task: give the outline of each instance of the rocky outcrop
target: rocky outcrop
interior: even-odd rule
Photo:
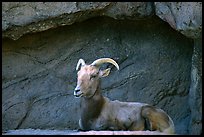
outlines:
[[[68,26],[31,35],[27,35],[14,42],[7,39],[3,40],[3,60],[2,65],[3,83],[2,87],[3,91],[3,129],[35,128],[52,129],[78,129],[79,107],[79,100],[73,97],[73,91],[76,84],[76,74],[75,67],[79,58],[83,58],[88,64],[97,58],[106,57],[110,57],[117,61],[120,67],[119,72],[113,67],[111,74],[102,81],[102,88],[103,94],[113,100],[145,102],[163,109],[171,116],[175,123],[177,133],[183,134],[187,134],[190,111],[189,105],[186,105],[188,101],[188,93],[190,82],[191,58],[193,51],[193,41],[170,29],[168,25],[155,17],[148,20],[140,21],[119,21],[103,17],[91,19],[83,22]]]
[[[136,20],[151,16],[155,14],[165,21],[169,23],[171,27],[177,30],[186,36],[192,38],[197,38],[201,35],[202,25],[202,3],[200,2],[142,2],[54,2],[56,3],[50,2],[3,2],[2,8],[2,28],[4,37],[9,37],[15,40],[19,38],[26,33],[43,31],[48,29],[66,25],[70,25],[76,22],[79,22],[93,17],[100,16],[106,16],[111,17],[115,19],[125,19]]]
[[[2,134],[5,135],[168,135],[168,134],[155,131],[85,131],[87,132],[82,131],[66,130],[48,130],[32,129],[21,129],[17,130],[10,130],[5,133]]]
[[[75,67],[79,58],[85,59],[87,63],[102,57],[110,57],[117,61],[120,66],[119,72],[113,67],[110,76],[102,80],[102,84],[103,94],[113,100],[145,102],[163,109],[171,116],[175,124],[177,134],[200,134],[202,131],[202,114],[201,110],[202,106],[202,67],[202,42],[200,34],[202,26],[201,17],[201,4],[198,2],[187,3],[183,2],[172,3],[146,2],[58,2],[54,3],[44,2],[11,2],[13,3],[2,2],[2,28],[3,32],[2,59],[2,130],[27,128],[42,129],[78,129],[79,100],[73,98],[73,90],[76,85],[76,74]]]
[[[189,127],[190,134],[198,134],[202,133],[202,95],[202,39],[200,38],[194,40],[194,45],[195,43],[194,49],[194,53],[192,57],[191,77],[191,83],[189,93],[189,104],[191,112],[191,117]]]
[[[186,36],[192,38],[198,38],[201,36],[202,24],[202,2],[155,2],[155,7],[156,15],[158,16],[165,21],[169,23],[171,27],[177,30]]]
[[[56,3],[50,2],[11,2],[13,3],[7,2],[3,2],[2,16],[2,24],[3,36],[11,38],[15,40],[19,38],[23,35],[27,33],[43,31],[48,29],[53,28],[60,26],[68,25],[88,19],[92,17],[101,16],[107,16],[112,17],[116,19],[140,19],[150,15],[153,13],[152,7],[152,3],[148,2],[147,3],[139,2],[54,2]]]

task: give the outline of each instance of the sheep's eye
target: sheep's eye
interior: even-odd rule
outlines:
[[[91,74],[90,79],[92,79],[96,78],[97,75],[92,75]]]

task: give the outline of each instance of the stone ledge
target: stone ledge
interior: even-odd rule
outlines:
[[[168,134],[155,131],[85,131],[87,132],[82,132],[74,133],[74,135],[168,135]]]
[[[33,129],[21,129],[17,130],[9,130],[5,132],[2,132],[2,135],[168,135],[168,134],[155,131],[92,131],[94,130],[85,132],[81,131],[79,132],[75,130],[49,130]]]

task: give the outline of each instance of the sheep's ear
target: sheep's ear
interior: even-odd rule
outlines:
[[[99,73],[100,78],[101,77],[105,77],[109,75],[111,68],[107,68],[109,69],[101,70]]]

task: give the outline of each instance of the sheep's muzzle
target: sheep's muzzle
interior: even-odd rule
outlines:
[[[77,99],[78,98],[83,96],[83,94],[78,86],[77,86],[74,91],[74,95]]]

